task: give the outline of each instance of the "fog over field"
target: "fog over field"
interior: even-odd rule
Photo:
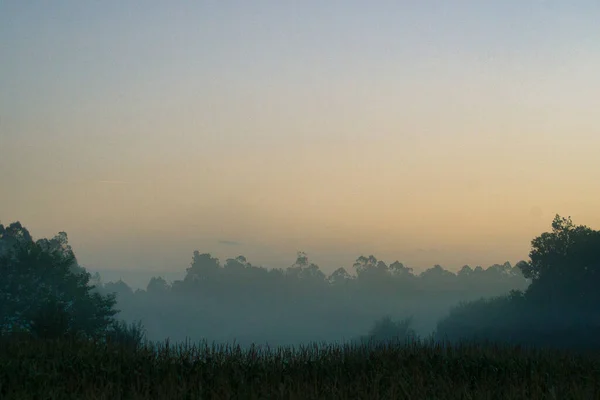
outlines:
[[[335,1],[100,2],[84,1],[34,2],[0,1],[0,250],[4,252],[0,290],[0,328],[30,330],[59,313],[68,332],[82,330],[93,336],[112,318],[142,324],[148,339],[230,341],[281,344],[351,340],[369,336],[460,338],[466,336],[555,345],[594,345],[598,309],[597,236],[600,225],[600,122],[597,103],[600,90],[599,1],[459,1],[432,0],[383,2]],[[75,308],[74,292],[86,299]]]
[[[184,278],[169,282],[157,276],[148,280],[145,288],[133,290],[125,279],[104,283],[100,274],[95,281],[104,293],[117,293],[117,308],[123,311],[118,315],[130,322],[142,320],[150,340],[183,340],[187,339],[248,344],[253,342],[285,345],[315,342],[338,342],[354,340],[367,333],[377,321],[389,317],[394,321],[410,320],[410,327],[420,336],[427,337],[434,333],[437,322],[462,301],[505,295],[511,290],[527,289],[528,283],[519,270],[508,263],[494,265],[485,269],[466,266],[456,275],[438,265],[416,276],[409,268],[398,262],[388,264],[373,257],[359,257],[351,268],[339,268],[327,277],[304,253],[299,253],[296,261],[287,268],[269,269],[254,266],[242,256],[228,259],[222,265],[208,254],[197,253]]]

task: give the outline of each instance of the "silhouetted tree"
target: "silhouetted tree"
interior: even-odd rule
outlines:
[[[367,257],[361,255],[357,259],[353,265],[359,277],[363,274],[368,272],[377,268],[378,261],[375,256],[371,255]]]
[[[473,273],[473,269],[468,265],[464,265],[459,271],[457,274],[457,276],[461,278],[465,278],[471,276]]]
[[[320,270],[319,266],[313,263],[310,263],[308,257],[305,252],[297,252],[297,258],[294,264],[287,269],[286,274],[291,277],[296,279],[305,280],[309,280],[312,282],[323,282],[327,276]]]
[[[389,265],[389,270],[393,276],[400,277],[414,277],[413,273],[413,269],[408,267],[404,266],[404,264],[398,261],[396,261]]]
[[[146,291],[151,294],[164,294],[168,292],[169,290],[169,286],[165,279],[161,277],[152,277],[148,283]]]
[[[495,264],[487,268],[486,271],[488,274],[509,275],[511,274],[512,268],[511,264],[508,262],[503,263],[505,264]]]
[[[77,267],[75,257],[66,240],[66,235],[59,235],[59,239],[55,241],[42,240],[34,242],[26,229],[16,222],[7,229],[1,228],[2,235],[0,241],[3,251],[0,257],[0,331],[7,332],[18,330],[33,333],[42,337],[53,337],[66,334],[79,335],[89,337],[101,334],[112,321],[112,317],[116,314],[114,296],[103,296],[93,291],[94,286],[89,284],[90,276],[84,269]]]
[[[237,257],[233,259],[227,259],[224,268],[227,272],[236,273],[241,273],[245,269],[251,267],[246,258],[246,257],[240,255],[240,256]]]
[[[586,226],[575,226],[570,218],[562,218],[557,214],[552,223],[552,231],[544,233],[534,239],[531,243],[530,261],[517,264],[525,277],[531,279],[531,283],[526,294],[532,299],[539,300],[547,303],[560,304],[567,302],[579,307],[595,309],[600,312],[600,231],[595,231]]]
[[[455,281],[457,276],[453,273],[436,264],[432,267],[422,272],[419,277],[421,278],[422,284],[431,285],[435,285],[442,291],[452,290],[453,284]]]
[[[511,282],[523,282],[524,278],[532,279],[525,292],[514,290],[507,295],[463,303],[453,308],[448,316],[439,321],[437,328],[438,338],[451,340],[470,339],[516,343],[530,345],[585,349],[600,348],[600,261],[600,233],[585,226],[575,226],[571,220],[557,215],[552,222],[552,231],[543,233],[531,241],[530,261],[520,261],[514,268],[508,263],[490,266],[483,274],[487,279],[507,277]],[[475,269],[473,276],[482,274]]]
[[[351,280],[352,276],[347,272],[345,268],[341,267],[337,269],[336,269],[327,279],[329,283],[333,285],[337,285],[345,283]]]
[[[21,223],[17,221],[5,227],[0,223],[0,256],[6,255],[10,256],[10,254],[16,250],[16,246],[20,244],[27,244],[34,241],[27,229],[23,227]]]
[[[358,280],[363,282],[372,284],[380,282],[391,276],[389,268],[386,263],[377,259],[374,255],[367,256],[359,256],[353,265],[356,271]]]
[[[130,299],[133,295],[133,291],[130,286],[121,279],[116,282],[108,282],[104,284],[103,289],[105,293],[115,294],[118,300],[126,300]]]
[[[219,271],[220,267],[219,261],[217,258],[213,258],[209,253],[200,254],[199,251],[194,251],[193,258],[191,265],[186,271],[185,280],[205,280],[209,279],[214,278]]]

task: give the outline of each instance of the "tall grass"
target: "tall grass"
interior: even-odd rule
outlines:
[[[138,346],[106,342],[69,339],[44,340],[25,337],[0,338],[0,398],[7,399],[298,399],[600,399],[600,355],[576,354],[558,351],[463,343],[450,346],[432,341],[408,341],[404,343],[327,345],[317,344],[292,348],[253,347],[244,351],[237,345],[179,344],[146,342]]]

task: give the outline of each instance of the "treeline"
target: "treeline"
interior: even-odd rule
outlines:
[[[365,333],[375,321],[387,316],[397,319],[412,317],[412,328],[422,335],[432,332],[438,319],[448,312],[450,305],[465,301],[507,293],[512,289],[525,288],[528,284],[519,269],[507,263],[494,265],[487,268],[465,266],[456,274],[437,265],[417,275],[397,260],[389,265],[373,256],[359,256],[350,272],[343,268],[338,269],[328,276],[303,253],[298,253],[296,261],[287,269],[268,269],[253,265],[243,256],[225,260],[223,264],[209,254],[196,251],[183,279],[169,283],[160,277],[151,278],[146,290],[133,290],[123,281],[96,284],[102,293],[116,293],[121,316],[129,321],[142,320],[151,340],[161,340],[168,337],[174,340],[205,339],[209,341],[233,341],[245,345],[255,342],[284,345],[312,342],[331,342],[349,340]]]
[[[102,283],[99,275],[93,277],[79,266],[63,232],[51,240],[44,239],[34,242],[26,229],[18,223],[0,227],[0,265],[2,269],[0,293],[11,305],[0,310],[2,329],[9,330],[18,325],[21,330],[32,330],[32,320],[53,313],[43,307],[49,303],[73,331],[77,318],[84,318],[84,308],[102,329],[117,325],[124,329],[122,321],[142,323],[148,339],[153,340],[235,342],[244,346],[251,344],[285,345],[312,342],[338,342],[362,338],[393,339],[433,334],[435,339],[457,341],[463,339],[505,341],[516,343],[570,346],[594,346],[599,307],[600,247],[599,232],[557,216],[552,224],[553,230],[533,239],[529,261],[493,265],[487,268],[465,266],[455,274],[437,265],[419,274],[397,261],[388,264],[371,255],[358,257],[351,269],[339,268],[328,276],[301,251],[295,262],[287,268],[269,269],[253,265],[243,256],[220,261],[209,254],[196,251],[183,279],[170,283],[159,277],[151,278],[145,290],[133,291],[124,281]],[[62,274],[70,284],[61,286],[56,282]],[[59,271],[50,280],[47,270]],[[72,301],[78,296],[95,300],[84,300]]]

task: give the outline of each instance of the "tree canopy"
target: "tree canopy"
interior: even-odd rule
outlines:
[[[440,320],[437,325],[437,334],[440,339],[460,340],[472,338],[532,345],[543,345],[584,349],[600,348],[600,232],[583,225],[576,226],[571,219],[556,215],[552,223],[552,230],[541,234],[532,240],[528,261],[521,261],[516,266],[531,282],[525,291],[515,290],[505,295],[462,303],[454,307],[448,316]],[[487,269],[510,275],[515,270],[504,266],[493,266]],[[469,269],[463,268],[459,274],[470,274]]]
[[[118,312],[114,308],[116,301],[113,295],[103,295],[93,290],[94,286],[90,284],[90,274],[78,265],[74,254],[68,243],[67,235],[63,232],[51,239],[42,239],[34,241],[28,231],[17,221],[7,227],[0,225],[0,333],[5,333],[18,331],[32,333],[41,337],[53,337],[67,335],[94,337],[105,331],[114,322],[112,317]]]
[[[583,225],[576,226],[570,218],[564,218],[557,214],[552,223],[552,231],[543,233],[531,241],[530,261],[522,262],[518,265],[525,277],[531,279],[532,283],[527,291],[530,298],[551,303],[563,303],[568,302],[574,305],[587,308],[600,306],[600,232]]]

